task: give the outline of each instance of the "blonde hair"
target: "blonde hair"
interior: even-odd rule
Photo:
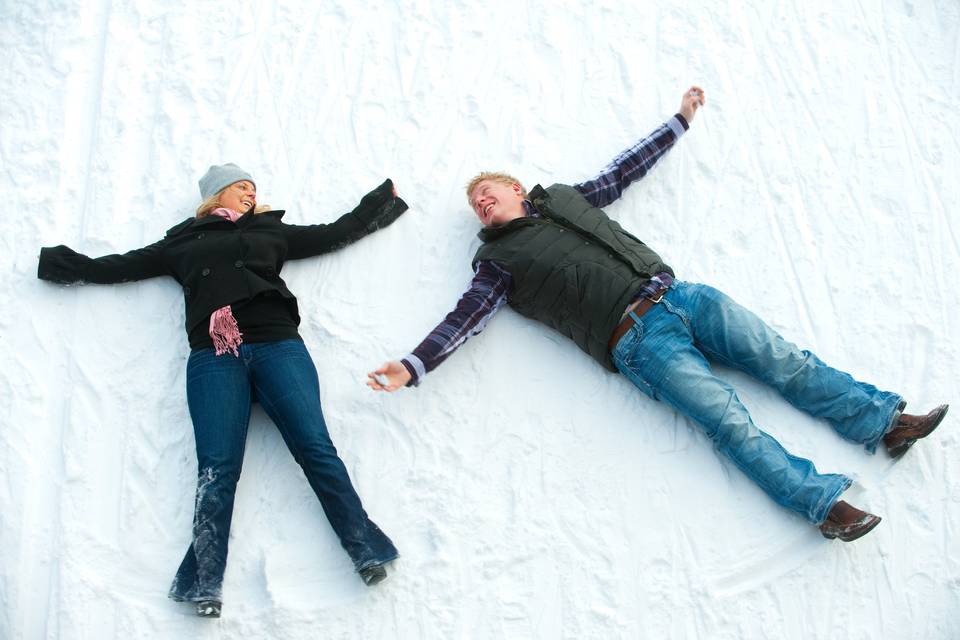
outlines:
[[[228,186],[202,201],[196,210],[196,217],[201,218],[206,217],[212,211],[220,206],[219,198],[230,185],[226,185]],[[272,209],[268,204],[255,205],[254,214],[256,215]]]
[[[500,172],[489,172],[483,171],[478,174],[467,183],[466,188],[466,194],[469,202],[473,191],[482,181],[491,181],[511,186],[515,184],[519,185],[521,189],[521,194],[525,199],[527,196],[527,191],[520,181],[514,177],[506,173]]]

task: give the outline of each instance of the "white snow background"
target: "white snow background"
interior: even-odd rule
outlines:
[[[884,453],[872,457],[743,375],[725,371],[761,427],[823,471],[848,473],[859,480],[849,500],[884,517],[876,531],[852,544],[826,541],[804,520],[778,507],[711,447],[699,430],[596,364],[562,337],[507,310],[415,389],[376,395],[363,386],[366,371],[411,349],[447,313],[469,281],[479,224],[467,208],[462,185],[480,169],[505,169],[533,184],[581,181],[677,111],[683,90],[700,83],[708,99],[689,132],[656,168],[607,211],[664,255],[682,279],[719,285],[789,338],[857,377],[905,395],[915,411],[957,400],[960,149],[958,130],[960,6],[953,0],[822,2],[497,2],[105,2],[0,0],[0,191],[4,196],[0,331],[0,559],[0,638],[520,638],[960,638],[960,463],[956,407],[937,432],[894,465]],[[369,512],[402,550],[386,583],[363,587],[274,425],[255,408],[234,512],[223,619],[203,620],[165,594],[189,541],[197,463],[184,389],[186,346],[181,291],[170,278],[115,286],[60,287],[36,279],[38,248],[63,243],[92,256],[124,251],[154,242],[198,204],[197,180],[210,164],[234,161],[255,175],[261,201],[288,210],[288,223],[330,222],[388,176],[412,208],[393,226],[335,254],[288,264],[282,273],[301,302],[303,336],[318,367],[329,428]]]

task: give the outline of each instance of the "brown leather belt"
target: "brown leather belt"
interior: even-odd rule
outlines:
[[[667,289],[663,289],[653,297],[645,297],[627,307],[625,316],[614,330],[608,343],[608,351],[612,353],[618,342],[633,326],[635,322],[630,312],[637,317],[641,316],[656,304],[660,302]]]

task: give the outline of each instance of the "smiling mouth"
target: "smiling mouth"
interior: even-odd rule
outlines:
[[[241,204],[248,209],[252,208],[254,206],[253,205],[250,201],[246,200],[241,200]]]
[[[483,213],[484,217],[489,217],[490,213],[491,210],[494,205],[492,203],[483,208]]]

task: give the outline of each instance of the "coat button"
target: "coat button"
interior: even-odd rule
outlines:
[[[201,273],[203,277],[204,276],[208,276],[210,273],[210,269],[208,268],[204,268]]]
[[[184,294],[185,296],[189,296],[191,292],[191,291],[190,287],[186,286],[183,288]]]
[[[200,233],[197,235],[197,239],[203,239],[204,237],[204,233]]]
[[[237,260],[234,264],[235,267],[238,268],[238,269],[243,267],[244,266],[244,262],[241,260]]]

